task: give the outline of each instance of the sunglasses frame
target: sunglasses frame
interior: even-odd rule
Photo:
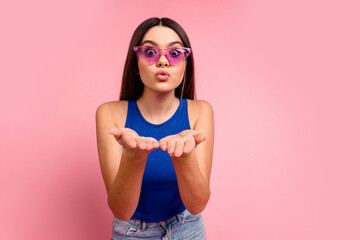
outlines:
[[[165,49],[161,49],[157,47],[151,46],[134,46],[134,50],[138,56],[142,58],[144,61],[150,64],[152,64],[158,61],[163,54],[169,62],[173,64],[178,64],[186,59],[191,53],[191,48],[183,47],[173,47]],[[141,55],[139,50],[142,48],[150,48],[156,50],[160,53],[158,57],[154,60],[150,61]],[[173,50],[176,49],[181,49],[183,53],[186,52],[187,50],[188,54],[185,53],[185,57],[183,59],[176,63],[170,60],[168,56],[168,55],[172,49]],[[165,53],[161,53],[164,52],[165,50]]]

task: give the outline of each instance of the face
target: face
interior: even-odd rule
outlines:
[[[161,55],[159,59],[155,62],[151,64],[145,61],[141,58],[137,56],[137,59],[140,77],[144,85],[144,87],[158,92],[168,92],[173,91],[181,84],[184,74],[186,66],[186,59],[180,63],[174,64],[168,61],[165,55]],[[155,26],[148,30],[148,31],[144,36],[140,44],[140,45],[145,46],[157,47],[161,49],[166,49],[172,47],[183,47],[183,44],[180,38],[175,31],[170,28],[162,26]],[[157,75],[159,71],[165,71],[168,73],[168,77],[158,76]]]

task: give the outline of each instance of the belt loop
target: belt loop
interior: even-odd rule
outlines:
[[[176,215],[178,221],[181,222],[181,214],[177,214],[179,215]]]
[[[145,230],[146,228],[146,222],[142,221],[142,230]]]

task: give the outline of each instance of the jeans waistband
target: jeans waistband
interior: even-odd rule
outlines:
[[[140,228],[144,230],[145,230],[147,226],[156,226],[163,225],[167,224],[176,220],[180,222],[182,221],[184,217],[184,213],[186,210],[185,211],[169,219],[163,221],[157,222],[147,223],[149,222],[144,222],[144,221],[133,218],[132,217],[129,221],[136,225]]]

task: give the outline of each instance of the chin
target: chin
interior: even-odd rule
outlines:
[[[146,87],[149,88],[150,91],[161,93],[165,93],[174,92],[176,88],[172,87]]]

